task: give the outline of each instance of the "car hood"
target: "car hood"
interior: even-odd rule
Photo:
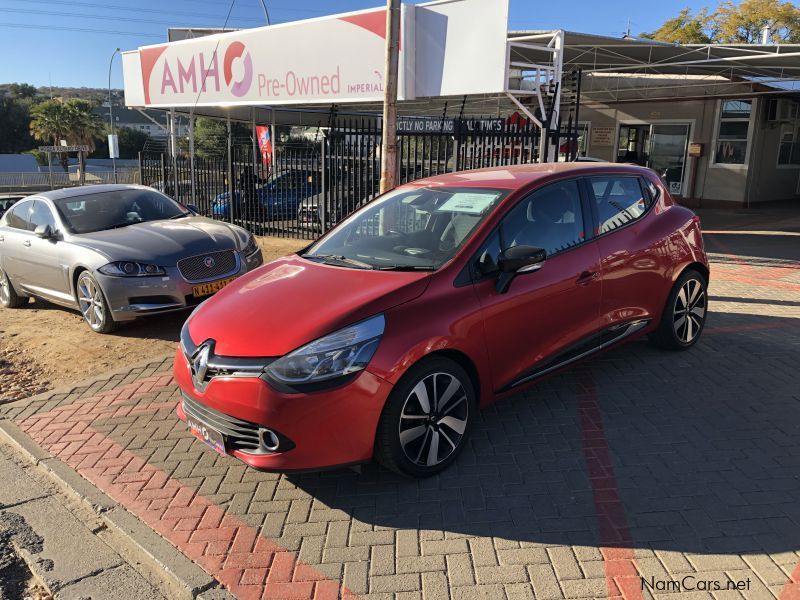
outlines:
[[[243,276],[202,304],[188,321],[190,336],[197,345],[212,338],[215,342],[215,353],[222,356],[251,357],[272,357],[281,356],[324,335],[414,299],[424,292],[430,279],[431,272],[387,272],[332,266],[309,261],[294,255],[274,261]]]
[[[110,260],[125,260],[151,262],[164,266],[175,265],[180,258],[209,252],[237,248],[247,242],[230,226],[202,217],[188,217],[183,219],[146,222],[117,229],[72,236],[70,241],[80,246],[94,250],[104,255]]]

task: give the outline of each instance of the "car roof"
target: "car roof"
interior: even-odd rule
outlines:
[[[637,165],[593,161],[591,162],[569,162],[529,164],[493,167],[442,174],[410,182],[403,187],[415,187],[435,185],[455,187],[479,187],[505,189],[519,189],[537,181],[552,176],[573,174],[578,175],[613,173],[643,174],[652,172],[651,170]]]
[[[151,189],[146,186],[126,184],[92,184],[94,185],[73,187],[35,193],[35,197],[53,200],[91,195],[106,192],[125,190],[140,190]]]

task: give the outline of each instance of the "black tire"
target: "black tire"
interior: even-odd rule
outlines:
[[[6,308],[12,309],[21,307],[28,304],[30,298],[19,296],[6,273],[0,268],[0,305]]]
[[[650,340],[660,348],[676,351],[682,351],[691,348],[700,338],[706,321],[708,306],[707,279],[703,274],[693,269],[687,269],[679,276],[668,297],[658,329],[650,335]]]
[[[109,334],[117,329],[118,323],[114,321],[105,296],[103,290],[89,271],[84,271],[79,275],[76,285],[76,298],[83,318],[92,331],[102,334]]]
[[[428,477],[445,469],[458,455],[466,444],[478,405],[475,391],[469,375],[459,364],[445,357],[432,357],[421,361],[411,367],[394,388],[387,401],[379,422],[376,438],[376,458],[385,467],[400,474],[417,478]],[[428,403],[428,413],[424,411],[417,385],[424,385],[424,394]],[[437,397],[445,401],[442,406],[433,406],[432,397]],[[457,386],[448,397],[452,382],[456,382]],[[419,427],[425,428],[425,432],[420,432]]]

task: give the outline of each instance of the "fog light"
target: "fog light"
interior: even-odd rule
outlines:
[[[273,452],[278,450],[280,443],[278,436],[272,431],[267,429],[262,429],[260,432],[262,446],[266,449]]]

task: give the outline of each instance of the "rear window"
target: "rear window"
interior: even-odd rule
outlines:
[[[602,234],[628,224],[642,217],[651,203],[650,194],[645,192],[640,178],[635,176],[598,176],[589,178],[590,188],[597,211],[599,224],[598,233]]]

